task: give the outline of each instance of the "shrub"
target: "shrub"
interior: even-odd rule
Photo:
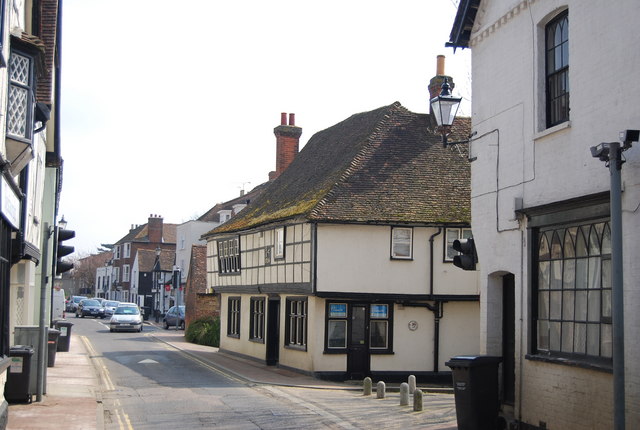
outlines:
[[[185,337],[188,342],[210,346],[219,347],[220,335],[220,321],[219,317],[214,317],[204,317],[196,320],[189,324],[185,333]]]

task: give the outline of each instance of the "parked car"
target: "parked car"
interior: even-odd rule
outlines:
[[[96,318],[105,318],[105,310],[102,306],[99,301],[92,299],[84,299],[79,302],[75,313],[76,317],[92,316]]]
[[[68,301],[66,311],[69,312],[75,312],[77,309],[78,305],[81,300],[87,299],[87,297],[85,296],[71,296]]]
[[[134,331],[141,332],[143,329],[143,322],[141,313],[137,305],[131,303],[129,304],[122,304],[116,308],[114,313],[110,320],[109,324],[110,332],[126,330],[127,331]]]
[[[100,304],[104,306],[104,301],[107,299],[97,297],[93,297],[90,299],[96,300],[100,302]]]
[[[116,308],[120,303],[119,301],[106,300],[102,303],[105,309],[105,316],[110,318],[113,314]]]
[[[166,330],[171,326],[176,326],[180,329],[185,329],[185,305],[179,306],[173,306],[168,310],[163,319],[164,327]]]

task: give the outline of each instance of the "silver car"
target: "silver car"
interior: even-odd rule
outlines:
[[[120,303],[119,301],[107,300],[103,301],[103,305],[105,309],[105,316],[110,318],[113,314],[115,310]]]
[[[130,306],[122,304],[116,308],[110,320],[109,324],[110,332],[119,331],[134,331],[141,332],[143,329],[143,318],[137,305]]]

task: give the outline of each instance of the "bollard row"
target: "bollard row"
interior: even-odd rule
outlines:
[[[400,406],[405,406],[409,405],[409,394],[413,394],[413,411],[423,411],[423,392],[416,388],[416,379],[414,375],[410,375],[407,383],[402,383],[400,386]],[[379,399],[384,399],[386,395],[386,385],[383,381],[379,381],[376,386],[376,397]],[[372,380],[369,376],[363,379],[363,395],[368,396],[372,394]]]

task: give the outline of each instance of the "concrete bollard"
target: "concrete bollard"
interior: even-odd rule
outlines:
[[[409,375],[408,379],[409,391],[410,394],[413,394],[416,389],[416,379],[415,375]]]
[[[409,387],[408,383],[402,383],[400,386],[400,406],[407,406],[409,403]]]
[[[386,394],[386,385],[383,381],[379,381],[377,384],[377,398],[380,399],[384,399]]]
[[[370,377],[366,377],[363,381],[363,394],[364,396],[368,396],[371,395],[372,391],[372,381]]]
[[[422,411],[423,409],[423,393],[420,389],[416,389],[413,394],[414,405],[413,408],[414,411]]]

